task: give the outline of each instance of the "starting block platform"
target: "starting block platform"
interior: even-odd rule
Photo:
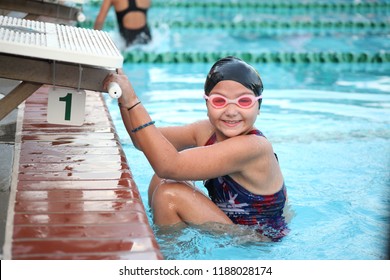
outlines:
[[[106,75],[123,66],[123,57],[108,34],[103,31],[80,28],[76,27],[4,16],[0,16],[0,65],[0,77],[3,78],[22,81],[19,87],[0,101],[0,120],[44,84],[84,90],[103,91],[102,83]]]
[[[0,101],[0,120],[19,105],[9,203],[2,259],[27,260],[86,260],[105,259],[116,260],[145,259],[150,260],[163,259],[156,240],[124,152],[102,95],[102,83],[106,75],[123,66],[123,58],[106,32],[5,16],[0,17],[0,78],[20,81],[19,85]],[[67,90],[60,98],[55,94],[62,93],[61,88],[73,89],[73,103],[79,103],[76,99],[83,90],[84,102],[83,125],[72,126],[48,122],[50,98],[55,97],[65,108],[65,119],[70,111],[71,99]]]
[[[58,23],[73,22],[81,22],[85,20],[85,16],[82,12],[82,5],[86,1],[82,0],[65,0],[67,1],[59,0],[0,0],[0,10],[4,11],[8,16],[14,16],[15,13],[23,15],[25,18],[38,20],[43,17],[48,20],[54,21]]]

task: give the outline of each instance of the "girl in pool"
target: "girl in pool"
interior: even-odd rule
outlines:
[[[235,224],[254,226],[258,232],[273,240],[278,240],[286,234],[287,226],[283,212],[287,198],[283,176],[271,144],[262,133],[253,126],[259,114],[262,101],[263,84],[259,75],[253,67],[236,57],[227,57],[217,61],[212,67],[206,79],[204,90],[208,119],[182,126],[166,127],[157,128],[135,93],[133,88],[126,75],[121,72],[107,76],[104,82],[105,89],[110,82],[117,82],[122,89],[123,94],[119,101],[120,112],[126,128],[135,146],[144,153],[156,174],[152,180],[149,189],[149,204],[152,210],[155,224],[162,226],[173,225],[181,223],[201,225],[206,223]],[[188,182],[202,179],[209,193],[209,198]]]

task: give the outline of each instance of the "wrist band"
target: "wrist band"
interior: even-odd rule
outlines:
[[[140,101],[136,103],[135,104],[128,108],[126,109],[129,111],[141,103]]]
[[[155,121],[151,121],[138,127],[130,131],[133,133],[137,132],[138,131],[151,125],[155,124]]]
[[[123,104],[119,102],[118,105],[120,108],[125,108],[129,111],[133,108],[141,103],[140,101],[136,103],[130,107],[126,107],[122,105]]]

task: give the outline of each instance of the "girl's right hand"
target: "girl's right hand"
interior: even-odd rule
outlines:
[[[107,75],[103,82],[103,88],[108,91],[108,85],[112,82],[113,82],[117,83],[120,87],[122,91],[122,95],[121,96],[118,100],[122,105],[124,107],[130,107],[136,103],[138,102],[138,97],[137,97],[133,88],[128,78],[121,69],[117,69],[117,74],[113,73]]]

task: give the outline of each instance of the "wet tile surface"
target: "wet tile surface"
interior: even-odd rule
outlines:
[[[131,211],[127,212],[123,211],[121,212],[92,212],[70,213],[44,213],[40,214],[36,213],[21,213],[15,214],[14,221],[14,225],[23,226],[46,225],[58,226],[75,225],[99,225],[104,224],[108,225],[121,224],[135,224],[133,223],[145,224],[147,223],[147,219],[143,212],[139,212]]]
[[[13,246],[13,254],[16,255],[41,254],[47,254],[62,253],[71,254],[83,252],[86,253],[119,252],[123,253],[153,251],[156,245],[154,241],[149,237],[141,238],[127,238],[121,237],[119,242],[114,239],[103,238],[103,239],[89,237],[81,239],[70,238],[66,239],[62,238],[54,239],[48,238],[32,240],[28,239],[24,240],[15,240]]]
[[[17,190],[15,197],[12,251],[12,259],[163,259],[148,221],[144,207],[108,111],[100,94],[93,92],[87,92],[85,124],[81,127],[47,124],[47,87],[43,87],[26,100],[21,136],[21,147],[19,164]]]

